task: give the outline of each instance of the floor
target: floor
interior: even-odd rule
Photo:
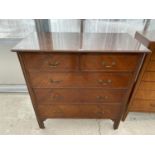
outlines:
[[[121,122],[121,123],[118,130],[113,130],[113,122],[110,120],[87,119],[54,119],[46,120],[45,123],[46,128],[44,129],[39,129],[34,113],[29,96],[27,93],[1,93],[0,96],[0,134],[35,134],[39,134],[64,135],[100,135],[98,134],[106,135],[113,135],[128,134],[126,135],[135,134],[133,135],[142,134],[151,134],[151,135],[155,134],[155,114],[143,113],[130,113],[127,118],[125,122]]]

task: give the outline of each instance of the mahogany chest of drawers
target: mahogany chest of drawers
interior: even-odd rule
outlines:
[[[40,127],[44,129],[44,120],[51,118],[87,118],[110,119],[114,121],[114,129],[117,129],[120,121],[125,111],[133,86],[142,64],[144,58],[149,51],[137,41],[127,34],[118,34],[86,33],[45,33],[41,32],[39,33],[33,33],[18,44],[18,45],[11,50],[17,52],[25,78],[31,98],[38,122]]]
[[[152,31],[148,32],[143,32],[145,33],[138,32],[136,33],[135,38],[145,45],[146,47],[152,51],[145,59],[143,65],[144,66],[140,73],[134,90],[132,96],[130,100],[128,111],[144,112],[155,112],[155,31]]]

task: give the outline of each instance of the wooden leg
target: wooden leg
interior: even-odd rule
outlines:
[[[122,121],[126,121],[125,120],[129,112],[128,111],[123,115],[122,120]]]
[[[39,127],[42,129],[44,129],[45,128],[44,123],[44,121],[40,120],[38,120]]]
[[[120,122],[120,120],[115,120],[113,126],[113,127],[115,130],[119,128],[118,127]]]

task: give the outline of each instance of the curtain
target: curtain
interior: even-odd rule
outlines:
[[[77,19],[50,19],[50,27],[52,32],[80,32],[80,28],[81,20]]]
[[[148,31],[152,31],[155,30],[155,19],[152,19],[149,24],[148,27]]]
[[[83,20],[77,19],[49,19],[48,23],[50,28],[50,31],[55,32],[81,32],[81,28],[83,33],[84,32],[97,32],[95,33],[101,32],[106,33],[128,33],[134,36],[135,32],[138,31],[143,31],[146,27],[148,31],[149,30],[155,30],[155,20],[150,20],[150,22],[147,22],[147,20],[141,19],[87,19]],[[6,19],[2,20],[0,20],[0,38],[22,38],[24,37],[35,30],[35,23],[33,19],[14,19],[12,20]],[[82,22],[82,27],[81,25]]]
[[[81,31],[85,33],[89,32],[100,33],[128,33],[134,36],[135,32],[138,31],[150,30],[155,29],[155,20],[137,19],[81,19],[83,20],[77,19],[50,19],[50,28],[52,32],[79,32]],[[82,22],[82,27],[81,25]]]
[[[112,33],[128,33],[132,35],[133,37],[135,33],[137,31],[143,31],[143,30],[145,26],[146,21],[142,19],[111,19],[103,20],[105,19],[101,20],[102,19],[98,20],[85,20],[84,23],[84,31],[87,32],[95,32]]]

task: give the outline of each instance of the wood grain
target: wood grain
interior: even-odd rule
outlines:
[[[148,72],[146,71],[143,76],[142,80],[145,81],[151,82],[155,82],[155,72]]]
[[[23,53],[23,57],[26,65],[26,68],[30,71],[37,70],[44,71],[48,70],[46,71],[73,71],[78,69],[79,67],[79,60],[78,55],[74,54],[57,54],[46,53],[48,54],[42,53]]]
[[[114,119],[119,116],[120,108],[117,104],[117,106],[113,105],[114,106],[106,105],[99,105],[101,106],[95,105],[91,105],[87,104],[89,105],[45,105],[39,105],[39,112],[42,118],[106,118]]]
[[[136,92],[135,99],[143,99],[146,100],[144,99],[149,100],[155,100],[155,91],[145,90],[139,90]]]
[[[88,103],[91,104],[97,103],[101,104],[108,103],[114,103],[118,104],[122,103],[123,99],[125,96],[125,90],[113,90],[95,89],[34,89],[35,93],[37,97],[37,103],[40,104],[79,104],[79,103],[84,104]]]
[[[81,69],[84,70],[93,70],[102,71],[100,70],[107,71],[127,71],[129,72],[134,71],[135,67],[136,67],[139,60],[139,58],[138,54],[127,54],[129,55],[123,54],[97,54],[99,55],[93,54],[84,54],[86,55],[82,55],[81,60]]]
[[[155,90],[155,82],[149,82],[141,81],[141,82],[138,89],[141,90]]]
[[[154,112],[155,110],[155,100],[148,100],[140,99],[136,99],[133,101],[133,105],[131,107],[131,111],[144,112]]]
[[[147,71],[154,71],[155,73],[155,61],[150,61],[147,67]]]
[[[122,74],[124,73],[114,73],[116,74],[110,73],[83,73],[85,72],[77,73],[59,73],[41,72],[31,72],[30,75],[31,80],[32,84],[32,87],[37,88],[80,88],[95,87],[106,88],[111,89],[109,88],[123,89],[128,88],[132,75],[133,74],[128,73]]]
[[[151,60],[154,61],[155,61],[155,52],[153,52],[151,56]],[[155,46],[152,50],[155,51],[155,48],[154,50]]]

